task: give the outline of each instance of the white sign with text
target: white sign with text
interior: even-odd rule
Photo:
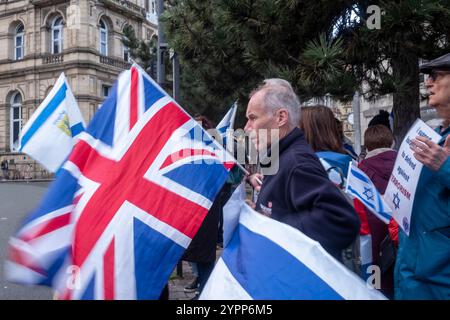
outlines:
[[[440,140],[441,136],[437,133],[421,120],[418,118],[408,132],[401,145],[395,163],[394,168],[389,181],[384,197],[385,201],[389,205],[393,212],[393,217],[408,236],[409,236],[411,221],[411,215],[417,186],[423,166],[414,156],[411,147],[412,140],[419,136],[425,137],[436,143]]]

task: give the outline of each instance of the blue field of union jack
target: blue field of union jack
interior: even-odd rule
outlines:
[[[15,236],[11,238],[6,269],[8,280],[20,283],[53,286],[60,299],[158,299],[171,273],[203,221],[216,196],[222,187],[234,162],[220,146],[211,140],[196,122],[163,91],[142,69],[135,65],[122,73],[107,98],[75,145],[68,159],[58,172],[57,177],[39,206],[25,221]]]

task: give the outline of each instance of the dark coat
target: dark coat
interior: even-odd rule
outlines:
[[[384,194],[395,163],[395,160],[397,155],[396,151],[389,150],[370,157],[365,159],[360,163],[358,167],[363,171],[364,171],[374,184],[378,191],[382,194]],[[370,156],[370,152],[368,155]]]
[[[337,188],[329,179],[321,163],[310,146],[305,140],[304,136],[300,129],[296,128],[280,141],[279,152],[279,170],[275,175],[265,176],[263,183],[256,205],[256,211],[269,212],[272,218],[296,228],[309,237],[317,241],[332,255],[341,261],[341,251],[350,245],[359,233],[360,221],[353,208]]]
[[[228,183],[225,183],[215,200],[198,231],[192,240],[189,246],[186,250],[182,259],[188,261],[202,263],[215,262],[216,258],[216,247],[218,235],[220,214],[222,214],[223,207],[231,196],[232,185]]]

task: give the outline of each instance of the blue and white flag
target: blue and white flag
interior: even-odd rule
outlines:
[[[361,170],[351,163],[348,171],[346,191],[349,194],[353,197],[358,199],[382,221],[388,224],[392,217],[392,211],[387,205],[373,183],[367,175]]]
[[[237,102],[234,102],[230,109],[224,117],[219,123],[216,127],[216,130],[218,130],[222,139],[223,145],[225,148],[227,144],[227,140],[228,136],[227,133],[229,129],[233,129],[237,110]]]
[[[309,238],[298,230],[286,224],[277,221],[258,213],[243,203],[240,209],[240,218],[231,240],[225,248],[199,298],[217,300],[259,299],[330,300],[348,299],[353,300],[360,299],[364,300],[385,299],[385,297],[375,289],[370,288],[356,275],[335,259],[322,248],[319,243]]]
[[[57,171],[70,153],[75,142],[75,137],[84,130],[85,126],[82,116],[74,96],[70,88],[63,72],[46,98],[33,114],[22,130],[20,141],[20,151],[25,153],[38,161],[50,171],[53,172]]]

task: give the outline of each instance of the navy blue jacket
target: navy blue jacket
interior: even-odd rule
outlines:
[[[296,128],[279,142],[279,171],[274,175],[265,175],[256,206],[256,210],[271,216],[275,220],[285,223],[299,230],[309,237],[317,241],[332,255],[341,261],[341,251],[350,245],[355,239],[359,233],[360,221],[353,208],[340,191],[329,179],[319,160],[310,146],[306,141],[300,129]]]

